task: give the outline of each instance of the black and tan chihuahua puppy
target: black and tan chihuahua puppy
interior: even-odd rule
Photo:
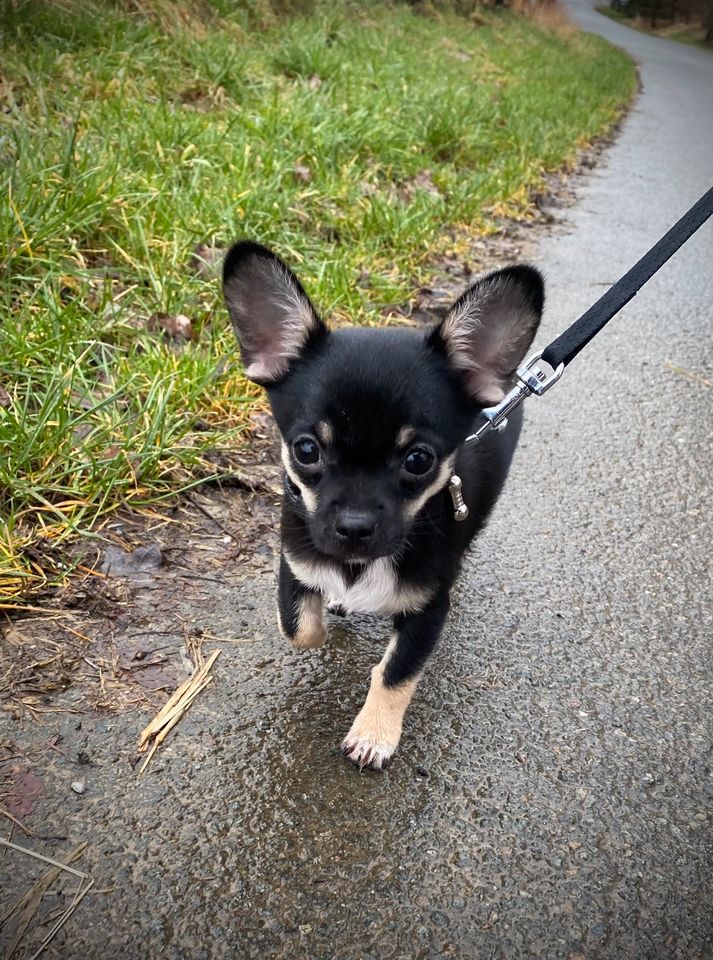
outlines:
[[[246,377],[265,387],[283,442],[284,490],[277,612],[281,631],[297,648],[317,648],[327,639],[324,604],[392,617],[393,632],[381,662],[373,668],[369,693],[342,745],[344,754],[361,767],[383,768],[399,744],[404,714],[428,658],[438,641],[449,607],[449,594],[466,548],[484,524],[503,487],[522,425],[519,411],[502,434],[490,432],[480,443],[463,445],[481,410],[503,397],[538,328],[544,301],[543,279],[532,266],[513,266],[485,275],[464,292],[441,323],[424,331],[404,329],[327,328],[294,274],[272,251],[252,242],[241,242],[231,248],[224,263],[224,296],[241,348]],[[468,517],[458,522],[448,487],[452,475],[460,476]]]

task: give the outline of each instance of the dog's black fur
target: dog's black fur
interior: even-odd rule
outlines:
[[[360,765],[383,766],[397,746],[403,713],[418,675],[438,640],[449,606],[449,594],[466,548],[485,522],[502,489],[520,433],[521,415],[517,411],[502,434],[489,433],[480,443],[463,445],[481,409],[501,399],[537,330],[544,302],[543,279],[532,266],[514,266],[485,276],[464,293],[441,324],[428,330],[347,328],[328,331],[296,277],[272,252],[257,244],[242,241],[231,249],[224,264],[224,287],[227,306],[240,343],[247,376],[265,386],[284,444],[285,485],[278,605],[281,630],[300,647],[318,646],[326,635],[321,612],[323,598],[357,609],[392,614],[395,636],[381,664],[374,670],[370,695],[344,744],[345,753]],[[453,472],[460,476],[469,513],[466,521],[456,522],[447,484]]]

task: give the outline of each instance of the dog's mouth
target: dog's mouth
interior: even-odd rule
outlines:
[[[330,559],[355,567],[363,566],[381,558],[394,556],[398,552],[398,548],[390,544],[376,544],[372,547],[365,545],[356,549],[341,545],[330,540],[319,538],[319,542],[315,542],[315,546],[322,554]]]

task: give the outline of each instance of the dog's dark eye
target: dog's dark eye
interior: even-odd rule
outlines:
[[[296,459],[299,463],[307,466],[317,464],[320,459],[320,450],[318,445],[311,437],[303,436],[294,441],[293,446],[293,452]]]
[[[435,458],[434,454],[426,448],[422,447],[414,447],[408,453],[404,459],[403,466],[408,473],[419,476],[426,474],[433,465]]]

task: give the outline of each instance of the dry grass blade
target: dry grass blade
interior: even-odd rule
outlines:
[[[213,678],[209,676],[185,698],[181,703],[177,705],[165,719],[165,725],[156,735],[150,750],[139,770],[139,775],[142,774],[161,743],[166,737],[172,728],[176,725],[190,705],[199,693],[212,682]]]
[[[83,879],[87,879],[87,874],[71,867],[66,863],[61,862],[45,856],[27,848],[15,844],[10,841],[0,838],[0,844],[44,862],[52,866],[57,867]],[[86,841],[74,850],[68,859],[70,863],[85,849],[87,845]]]
[[[73,901],[44,939],[35,953],[30,958],[30,960],[36,960],[58,931],[76,909],[83,898],[95,884],[95,879],[90,879],[86,886],[82,888],[81,882]]]
[[[32,920],[36,913],[47,890],[56,879],[61,871],[57,868],[52,868],[35,884],[27,897],[23,899],[22,907],[10,914],[11,917],[15,912],[19,912],[19,919],[15,935],[8,949],[5,960],[11,960],[18,948]]]
[[[139,770],[139,776],[143,773],[160,744],[166,737],[170,731],[178,722],[201,691],[211,683],[213,679],[209,674],[213,664],[222,651],[216,650],[211,655],[194,673],[188,680],[181,684],[156,716],[141,733],[139,740],[139,751],[144,752],[150,748],[149,752]]]
[[[18,924],[12,941],[5,956],[7,960],[11,960],[22,940],[46,893],[64,870],[81,878],[78,893],[88,878],[86,874],[69,866],[71,862],[78,858],[87,846],[86,842],[79,845],[68,856],[68,863],[59,862],[0,838],[0,844],[50,864],[50,868],[38,879],[31,889],[16,901],[0,919],[0,929],[14,916],[19,915]],[[60,921],[47,936],[33,958],[38,956],[79,902],[76,898],[64,914]],[[92,879],[84,891],[85,892],[95,883]]]
[[[663,365],[673,372],[695,383],[708,387],[713,387],[713,381],[712,381],[701,375],[681,367],[668,362]]]
[[[210,670],[215,660],[221,651],[217,649],[204,664],[195,671],[193,675],[179,686],[159,712],[141,733],[139,744],[139,750],[143,752],[147,748],[148,742],[163,726],[168,715],[172,712],[174,707],[186,697],[192,689],[203,680]]]
[[[4,816],[19,828],[26,836],[35,837],[36,835],[30,828],[26,827],[23,823],[2,807],[0,807],[0,815]]]
[[[178,721],[183,713],[202,690],[212,682],[213,677],[206,677],[198,686],[193,688],[180,704],[177,704],[164,720],[164,725],[160,731],[155,736],[155,743],[160,744],[165,738],[167,734]]]

